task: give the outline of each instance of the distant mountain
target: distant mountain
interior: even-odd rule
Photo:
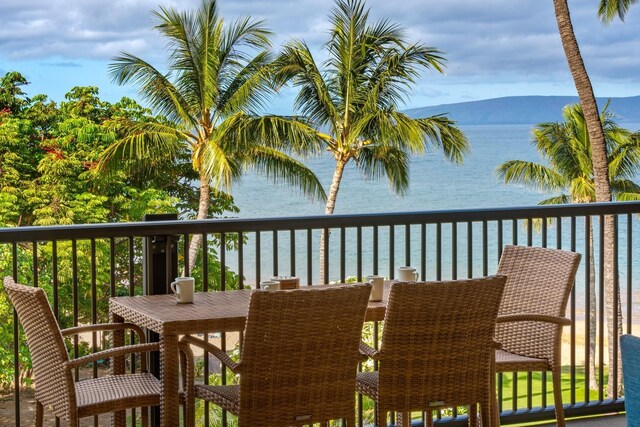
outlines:
[[[533,124],[562,120],[561,111],[564,106],[578,102],[578,97],[560,96],[514,96],[475,101],[441,105],[410,109],[404,111],[412,117],[425,117],[438,114],[446,113],[460,125],[495,124]],[[604,98],[596,99],[601,109],[610,98],[612,100],[608,110],[616,115],[616,120],[620,123],[640,123],[640,96],[632,97]]]

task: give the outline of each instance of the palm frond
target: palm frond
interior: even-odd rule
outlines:
[[[121,160],[127,160],[132,165],[144,165],[151,159],[158,157],[177,156],[181,150],[185,149],[188,142],[194,137],[168,124],[153,122],[138,122],[125,119],[117,119],[106,123],[107,129],[125,135],[106,148],[100,156],[99,165],[99,170],[109,170],[120,166]]]
[[[258,173],[262,174],[271,179],[276,183],[281,182],[285,182],[294,187],[298,188],[306,195],[315,200],[326,201],[326,194],[321,183],[315,174],[305,165],[301,162],[273,148],[264,146],[254,146],[250,151],[246,152],[245,159],[245,165],[255,168]]]
[[[384,176],[388,177],[392,190],[396,193],[401,195],[405,193],[409,186],[409,177],[410,155],[405,151],[396,146],[367,146],[361,149],[357,158],[356,163],[359,169],[370,179],[377,179]]]
[[[167,75],[161,73],[145,61],[133,55],[123,52],[120,56],[114,58],[114,62],[109,65],[109,73],[117,84],[133,83],[138,85],[140,94],[149,104],[150,108],[173,121],[178,121],[186,125],[196,126],[197,122],[193,115],[190,107],[182,95],[170,81]]]
[[[551,197],[543,200],[539,202],[539,205],[549,205],[564,204],[568,204],[572,203],[570,196],[563,194],[562,195]]]
[[[295,110],[299,112],[317,126],[331,126],[333,132],[337,134],[337,123],[340,117],[324,77],[316,63],[309,48],[303,41],[293,40],[284,46],[282,51],[274,63],[274,78],[277,84],[281,86],[289,82],[300,89],[294,103]]]
[[[499,178],[503,179],[505,183],[517,183],[526,185],[530,187],[546,191],[555,191],[563,189],[569,184],[565,178],[554,170],[542,165],[532,162],[517,160],[511,160],[505,162],[498,167],[496,171]]]
[[[636,4],[639,0],[601,0],[599,5],[598,12],[598,16],[603,23],[608,23],[612,21],[617,17],[622,21],[623,21],[631,5]]]
[[[455,124],[456,123],[443,114],[429,117],[416,120],[420,125],[426,145],[431,148],[441,149],[448,160],[457,164],[462,163],[463,155],[467,153],[469,149],[469,145],[468,140],[464,134]]]

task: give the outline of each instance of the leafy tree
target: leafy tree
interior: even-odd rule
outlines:
[[[19,73],[14,71],[8,73],[0,79],[0,116],[3,114],[16,114],[20,112],[25,105],[29,103],[29,101],[22,89],[22,86],[28,84],[26,78]]]
[[[275,63],[275,76],[280,85],[291,81],[299,90],[294,107],[309,120],[311,129],[318,137],[312,140],[316,152],[329,151],[335,159],[335,168],[325,208],[327,214],[333,214],[344,170],[350,161],[370,178],[388,177],[393,190],[401,194],[408,188],[410,158],[412,154],[424,152],[425,148],[441,148],[448,159],[459,163],[468,146],[466,138],[450,119],[443,115],[414,119],[399,111],[401,104],[409,94],[421,70],[428,68],[442,73],[444,59],[440,51],[422,44],[410,42],[400,26],[387,20],[371,23],[369,19],[369,11],[362,0],[338,0],[329,18],[331,26],[328,42],[324,45],[328,58],[322,65],[318,65],[305,41],[294,40],[287,43]],[[324,278],[324,244],[321,244],[321,260],[320,275]]]
[[[579,104],[566,106],[563,110],[563,123],[544,123],[536,126],[533,132],[533,141],[540,156],[546,164],[517,160],[507,161],[498,167],[497,174],[507,183],[519,183],[548,192],[559,192],[563,193],[544,200],[540,204],[591,203],[596,201],[592,151],[584,115]],[[640,166],[640,139],[629,131],[618,126],[605,107],[601,115],[605,137],[609,174],[613,195],[616,199],[625,201],[640,200],[640,186],[634,182],[635,172]],[[590,310],[590,339],[591,355],[595,356],[596,325],[595,272],[592,227],[590,235],[591,257],[589,261],[591,265],[590,292],[592,296]],[[591,389],[597,388],[595,369],[595,357],[592,357],[589,364]],[[609,361],[613,360],[613,346],[609,346]],[[618,327],[622,330],[621,310],[619,310]]]
[[[108,125],[108,120],[129,119],[150,122],[163,122],[164,118],[151,116],[149,111],[127,97],[114,104],[102,101],[96,87],[76,87],[71,89],[60,106],[41,94],[27,100],[21,91],[12,91],[17,100],[24,100],[19,109],[5,111],[0,117],[0,225],[4,227],[131,221],[139,221],[144,214],[196,210],[198,201],[197,189],[192,186],[191,163],[189,158],[159,157],[146,171],[137,171],[125,161],[108,173],[102,173],[97,166],[100,154],[123,135]],[[74,280],[77,284],[78,309],[76,321],[83,323],[92,322],[92,300],[95,296],[98,321],[107,321],[108,299],[111,294],[111,241],[102,239],[93,242],[81,239],[74,241],[57,241],[54,255],[53,243],[17,243],[18,279],[24,283],[33,283],[34,259],[37,263],[38,284],[49,293],[49,300],[53,303],[54,261],[59,295],[56,313],[62,328],[72,326],[74,321]],[[114,239],[116,292],[129,292],[129,256],[141,259],[141,239],[134,239],[134,254],[129,254],[129,239]],[[0,365],[0,389],[11,387],[13,380],[13,325],[9,320],[0,331],[0,360],[7,362]],[[223,273],[215,252],[217,243],[214,237],[207,249],[209,256],[209,282],[212,289],[218,287]],[[13,245],[0,245],[0,271],[3,276],[13,274]],[[22,385],[30,385],[30,362],[23,335],[20,335],[20,365]],[[230,196],[220,193],[215,195],[217,216],[227,211],[237,211]],[[10,320],[13,316],[4,292],[0,288],[0,315]],[[227,287],[238,286],[239,278],[227,268],[225,272]],[[92,253],[95,253],[95,294],[92,293]],[[141,271],[137,263],[132,273],[136,283],[141,283]],[[13,75],[13,81],[27,81],[19,76]],[[227,239],[227,244],[234,245],[233,239]],[[197,277],[203,273],[195,271]]]
[[[211,215],[212,194],[231,187],[231,183],[242,176],[248,166],[267,176],[294,184],[311,196],[324,198],[324,190],[315,175],[303,164],[279,150],[290,144],[299,144],[305,129],[299,122],[290,118],[271,116],[258,116],[255,112],[265,107],[264,102],[273,91],[268,78],[270,35],[263,22],[244,17],[228,25],[218,13],[216,0],[204,0],[195,12],[183,12],[163,7],[152,13],[158,24],[154,27],[167,39],[169,52],[168,73],[164,74],[142,59],[128,53],[121,53],[110,66],[110,73],[118,84],[132,83],[138,86],[139,93],[152,109],[168,119],[164,122],[150,122],[125,118],[113,121],[113,127],[124,135],[110,146],[103,155],[103,164],[123,158],[138,160],[146,169],[149,162],[170,154],[174,158],[188,154],[199,183],[199,200],[196,218],[203,219]],[[192,236],[189,252],[190,271],[196,261],[201,241],[201,235]]]

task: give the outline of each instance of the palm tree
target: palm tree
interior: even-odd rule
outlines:
[[[497,174],[507,183],[520,183],[543,191],[552,192],[560,191],[564,193],[541,201],[540,204],[590,203],[596,201],[593,166],[591,161],[592,151],[584,115],[579,104],[566,106],[563,110],[563,123],[542,123],[533,130],[533,140],[538,152],[547,165],[521,160],[509,160],[498,167]],[[640,164],[640,140],[625,129],[618,127],[612,116],[605,107],[601,115],[607,148],[609,175],[614,197],[618,200],[640,200],[640,186],[631,180]],[[597,388],[595,369],[596,308],[595,295],[595,273],[592,229],[590,236],[590,292],[592,296],[590,308],[590,332],[589,343],[592,357],[589,364],[590,389]]]
[[[325,208],[326,215],[334,212],[337,197],[346,165],[351,162],[369,178],[387,177],[394,191],[401,194],[408,188],[410,158],[412,154],[421,153],[428,147],[442,149],[450,161],[461,162],[468,145],[466,138],[450,119],[442,115],[425,118],[414,119],[401,112],[399,108],[418,78],[420,69],[431,69],[442,73],[444,59],[440,51],[422,44],[409,42],[400,26],[385,20],[369,23],[369,11],[362,0],[337,0],[329,19],[331,26],[328,42],[323,46],[329,57],[321,66],[316,62],[304,40],[293,40],[287,43],[274,63],[276,81],[281,85],[290,82],[300,89],[295,101],[295,109],[307,118],[318,136],[317,143],[332,155],[336,163]],[[325,281],[324,233],[320,250],[320,280]]]
[[[625,17],[629,9],[632,5],[638,3],[638,0],[601,0],[598,11],[598,16],[603,22],[608,23],[612,21],[617,17],[623,22]]]
[[[593,165],[595,197],[598,202],[610,202],[612,199],[609,179],[605,138],[592,85],[582,58],[572,24],[567,0],[553,0],[556,19],[562,44],[578,95],[583,112],[592,149],[591,161]],[[609,343],[619,340],[614,331],[614,310],[613,306],[614,296],[620,292],[614,272],[614,250],[615,232],[614,216],[606,215],[604,219],[604,277],[606,300],[608,333]],[[621,363],[618,363],[618,372],[614,375],[609,374],[609,382],[608,391],[611,396],[613,389],[614,378],[618,379],[617,383],[621,392]],[[613,346],[609,345],[609,355],[613,358]],[[620,314],[616,321],[621,323]]]
[[[129,53],[121,53],[110,66],[110,74],[118,84],[133,83],[153,110],[165,117],[166,121],[144,121],[120,120],[114,125],[124,136],[106,150],[101,158],[103,164],[126,157],[139,160],[145,169],[155,159],[188,151],[199,180],[199,201],[196,219],[208,218],[213,190],[229,190],[232,182],[242,176],[248,166],[276,180],[282,180],[299,186],[306,194],[325,200],[325,194],[320,182],[306,166],[278,149],[312,139],[314,134],[305,135],[306,128],[294,119],[275,116],[258,116],[253,112],[263,107],[268,95],[275,91],[269,81],[268,65],[272,59],[268,51],[271,35],[262,22],[243,17],[228,25],[218,13],[216,0],[204,0],[196,11],[179,12],[171,8],[162,8],[152,13],[158,22],[155,28],[167,39],[169,48],[168,73],[164,74],[146,61]],[[201,235],[194,235],[189,250],[189,270],[193,268],[201,241]]]

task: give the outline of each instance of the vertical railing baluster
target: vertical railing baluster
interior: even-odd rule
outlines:
[[[312,247],[313,243],[312,229],[307,229],[307,285],[311,286],[313,283],[313,277],[312,273],[313,267],[313,255],[312,257],[313,251]]]
[[[497,243],[497,258],[499,262],[503,249],[504,227],[503,220],[499,219],[497,227],[498,227],[497,232],[498,232]]]
[[[541,404],[543,408],[547,408],[547,372],[542,370],[541,375]],[[542,237],[541,246],[545,248],[548,246],[548,226],[547,228],[548,221],[548,217],[543,217],[539,220],[541,220],[541,231]]]
[[[324,269],[323,273],[324,277],[323,284],[329,284],[330,261],[329,242],[330,234],[328,228],[323,228],[324,238],[324,245],[323,250],[324,248]]]
[[[442,280],[442,229],[441,224],[439,221],[436,225],[436,280],[438,281]]]
[[[203,282],[202,287],[202,292],[208,292],[209,288],[209,276],[208,253],[208,237],[206,233],[202,233],[201,252],[202,250],[202,278]],[[210,368],[208,351],[203,351],[204,370],[204,383],[209,385]],[[204,405],[204,425],[209,426],[210,413],[209,415],[210,407],[209,402],[205,400]],[[223,426],[227,427],[226,418],[226,412],[222,411],[222,422]],[[225,375],[224,364],[221,367],[221,376],[223,384],[224,384]],[[204,331],[204,340],[208,342],[209,338],[209,331]]]
[[[372,254],[373,260],[372,258],[373,274],[378,276],[378,268],[379,270],[378,260],[379,256],[378,251],[378,241],[379,233],[378,226],[373,226],[373,249]],[[394,276],[392,275],[388,277],[393,280]]]
[[[613,310],[613,336],[616,337],[609,345],[613,347],[612,352],[614,356],[612,361],[609,362],[612,369],[609,371],[609,375],[613,375],[612,385],[613,387],[613,399],[618,400],[618,371],[619,367],[618,360],[618,342],[619,326],[618,322],[619,310],[619,291],[619,280],[618,276],[619,272],[618,259],[619,252],[618,237],[618,215],[613,215],[613,232],[614,236],[613,249],[613,284],[614,290],[612,298]]]
[[[467,223],[467,278],[473,278],[473,224],[470,220]]]
[[[184,264],[183,268],[185,273],[184,275],[185,277],[189,277],[191,272],[190,273],[189,264],[189,234],[185,233],[182,237],[183,251],[183,256]]]
[[[340,283],[344,283],[346,280],[346,255],[345,250],[346,252],[346,231],[345,227],[340,227]]]
[[[633,334],[632,326],[633,324],[633,298],[632,261],[633,261],[632,254],[632,225],[633,219],[632,214],[627,214],[627,244],[626,249],[627,263],[626,271],[627,279],[627,317],[627,327],[626,334]]]
[[[290,230],[290,276],[296,276],[296,234],[294,229]]]
[[[452,221],[451,225],[452,229],[451,230],[451,234],[452,244],[451,248],[452,254],[451,253],[452,259],[452,269],[451,273],[452,277],[452,280],[456,280],[458,275],[457,268],[458,259],[457,258],[457,251],[458,253],[457,242],[458,238],[457,233],[457,223]]]
[[[427,273],[427,224],[422,222],[421,227],[421,235],[420,239],[421,245],[420,255],[421,263],[421,275],[424,281],[428,280]]]
[[[242,232],[238,232],[238,267],[239,285],[239,289],[244,289],[244,235]]]
[[[261,245],[260,238],[261,234],[260,231],[256,231],[255,244],[255,271],[256,289],[260,289],[261,273]]]
[[[220,251],[219,249],[220,257],[220,269],[221,273],[220,282],[220,291],[226,291],[226,233],[222,232],[220,235]]]
[[[405,265],[407,266],[411,266],[411,235],[410,224],[405,224]]]
[[[585,256],[585,329],[585,388],[584,403],[590,402],[590,388],[589,386],[591,378],[590,371],[591,357],[595,357],[595,352],[591,356],[591,328],[597,326],[591,324],[591,299],[596,297],[591,295],[591,287],[590,283],[592,271],[591,270],[591,241],[593,237],[591,234],[591,216],[585,215],[585,246],[584,250]],[[593,376],[597,375],[594,371]]]
[[[14,370],[14,415],[16,427],[20,427],[21,422],[20,399],[20,363],[19,350],[20,346],[19,331],[19,322],[16,309],[13,309],[13,347],[14,352],[13,356]],[[17,242],[12,242],[12,275],[15,282],[18,282],[18,251]]]
[[[358,226],[356,229],[356,282],[363,280],[362,256],[362,227]]]
[[[97,324],[97,297],[96,266],[96,243],[94,238],[90,239],[90,267],[91,299],[91,320],[93,324]],[[92,353],[97,352],[97,332],[92,330]],[[95,360],[92,364],[92,372],[93,378],[98,378],[98,366]],[[98,427],[98,416],[94,414],[94,426]]]
[[[604,240],[605,231],[604,219],[604,215],[599,215],[599,221],[598,225],[599,229],[599,272],[598,307],[599,313],[598,315],[599,331],[598,355],[599,359],[599,382],[598,399],[601,403],[604,399],[604,346],[605,326],[604,322],[605,314],[605,307],[604,300],[605,296],[604,289],[604,271],[605,267],[604,262],[604,253],[605,249]]]
[[[279,252],[278,243],[278,234],[277,230],[274,230],[273,233],[272,241],[273,245],[272,252],[272,256],[273,266],[272,271],[274,276],[278,276],[279,274],[279,263],[278,256]]]
[[[513,245],[517,245],[518,243],[518,223],[517,219],[513,219],[512,222],[512,243]]]
[[[395,267],[395,226],[391,225],[389,227],[389,263],[388,267],[389,271],[389,277],[393,277],[395,270],[394,265]]]
[[[574,285],[570,297],[570,314],[572,322],[570,326],[570,377],[571,387],[570,396],[572,406],[576,404],[576,295],[577,291],[576,286],[576,282],[574,279]],[[571,215],[570,236],[570,249],[572,252],[576,252],[576,217]],[[584,385],[588,388],[588,383]],[[584,367],[587,368],[588,364]]]
[[[482,222],[482,248],[483,276],[488,276],[488,224],[486,220]]]
[[[78,326],[79,293],[78,284],[78,268],[77,247],[77,243],[76,239],[72,239],[72,282],[73,304],[73,327]],[[74,349],[74,358],[78,358],[79,353],[78,348],[79,343],[78,340],[78,335],[76,334],[73,339]],[[75,380],[78,381],[79,369],[75,367]]]

